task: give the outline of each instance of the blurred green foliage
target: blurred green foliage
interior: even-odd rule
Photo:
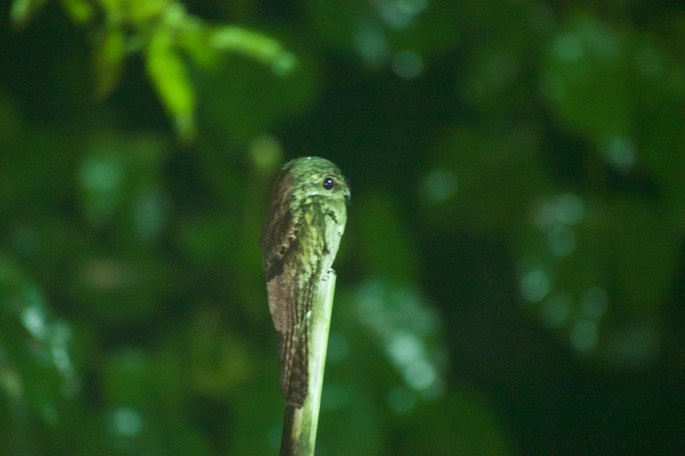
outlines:
[[[220,2],[201,0],[15,0],[0,7],[0,361],[0,455],[163,455],[276,454],[283,406],[278,387],[277,337],[269,317],[257,243],[273,176],[285,158],[314,153],[334,160],[351,180],[353,195],[347,230],[336,265],[338,281],[318,442],[320,455],[379,454],[493,455],[680,454],[685,448],[681,426],[685,419],[685,254],[685,119],[685,9],[677,1],[652,4],[618,1],[605,4],[530,2],[387,0],[371,2]]]
[[[136,1],[131,0],[62,0],[63,9],[74,23],[92,27],[95,35],[92,66],[94,75],[94,96],[98,99],[105,98],[117,87],[127,55],[143,54],[147,74],[167,112],[174,122],[178,136],[185,140],[193,139],[195,132],[196,95],[185,56],[201,67],[214,65],[221,52],[230,51],[246,55],[270,65],[275,73],[285,74],[291,71],[295,63],[294,56],[283,49],[279,42],[259,33],[235,26],[212,26],[187,13],[183,4],[173,0]],[[38,13],[45,4],[45,0],[15,0],[11,7],[10,18],[15,26],[25,27],[32,17]]]

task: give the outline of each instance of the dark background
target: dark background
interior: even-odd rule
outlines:
[[[336,162],[352,184],[347,231],[336,264],[338,279],[317,449],[320,455],[685,455],[685,184],[685,10],[680,2],[422,1],[274,2],[74,0],[54,1],[16,0],[2,5],[0,20],[0,455],[260,455],[277,453],[282,407],[278,384],[277,337],[268,313],[258,243],[271,183],[282,162],[300,155],[320,155]],[[255,32],[226,43],[234,25]]]

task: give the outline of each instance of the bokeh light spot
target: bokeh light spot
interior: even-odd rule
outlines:
[[[616,168],[621,171],[628,171],[634,166],[636,159],[636,153],[634,144],[629,138],[622,136],[614,136],[605,141],[603,147],[603,151],[607,162]]]
[[[151,186],[141,189],[135,196],[133,210],[134,219],[139,236],[146,241],[151,241],[157,236],[163,226],[166,213],[166,202],[164,196],[161,191],[157,188]]]
[[[414,362],[416,358],[421,355],[421,344],[417,337],[411,334],[406,333],[404,334],[396,334],[391,340],[388,346],[388,352],[399,364],[408,364]]]
[[[54,405],[50,404],[45,404],[41,409],[41,414],[47,423],[51,424],[55,424],[58,420],[59,416],[57,410]]]
[[[115,434],[128,437],[132,437],[139,434],[143,428],[143,418],[138,411],[130,407],[120,407],[113,411],[110,416],[110,431]]]
[[[570,254],[574,250],[576,242],[575,241],[575,235],[571,229],[563,225],[557,225],[549,230],[547,233],[547,244],[550,251],[557,257],[564,257]]]
[[[421,184],[421,193],[423,198],[428,202],[437,204],[445,201],[454,196],[458,190],[458,178],[452,171],[444,168],[439,168],[428,172],[424,177]]]
[[[392,59],[392,68],[396,75],[403,79],[409,80],[418,77],[423,71],[424,65],[423,58],[417,53],[413,51],[402,51],[395,54]]]
[[[442,393],[442,385],[441,371],[444,364],[440,352],[436,347],[434,338],[439,331],[439,321],[433,311],[422,303],[422,297],[410,287],[395,287],[379,281],[371,281],[360,287],[357,303],[361,321],[375,333],[374,339],[381,342],[385,354],[404,380],[405,386],[421,394],[421,397],[436,396]]]
[[[46,338],[48,330],[45,320],[44,310],[38,304],[34,303],[26,306],[23,310],[21,316],[22,322],[29,333],[38,339],[43,340]],[[36,290],[32,290],[27,293],[32,293]],[[30,302],[28,298],[26,302]]]
[[[123,179],[123,168],[120,162],[114,158],[96,157],[92,157],[84,161],[80,172],[81,183],[86,190],[101,192],[111,192],[117,190]]]
[[[582,220],[585,214],[585,205],[582,199],[576,195],[571,193],[562,194],[557,200],[555,206],[557,219],[562,223],[569,225],[576,224]]]
[[[398,29],[407,28],[422,11],[426,8],[428,4],[427,0],[381,0],[373,2],[376,6],[380,15],[386,23],[390,26]]]
[[[581,319],[574,324],[570,333],[570,340],[573,347],[577,350],[583,352],[594,349],[597,343],[598,337],[598,332],[597,323],[593,320],[585,319]]]
[[[582,40],[574,33],[565,33],[558,36],[554,43],[553,48],[555,55],[562,61],[570,63],[574,63],[580,60],[584,55]]]
[[[520,284],[521,293],[525,299],[531,302],[539,302],[547,295],[550,290],[551,285],[551,281],[548,273],[541,268],[534,268],[524,274]]]
[[[433,366],[423,358],[417,358],[405,367],[405,377],[408,385],[419,391],[425,390],[431,387],[436,380],[437,375]]]
[[[384,33],[380,28],[373,26],[359,28],[355,34],[354,39],[356,45],[362,58],[369,63],[376,65],[380,65],[385,59],[388,52],[388,45]]]

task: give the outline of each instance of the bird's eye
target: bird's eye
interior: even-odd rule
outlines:
[[[334,180],[330,177],[326,177],[323,181],[323,188],[327,190],[330,190],[334,188],[335,184]]]

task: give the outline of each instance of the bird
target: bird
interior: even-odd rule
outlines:
[[[274,326],[280,335],[280,346],[281,388],[287,406],[301,408],[308,394],[309,321],[313,302],[319,284],[332,268],[345,228],[347,217],[347,204],[350,198],[350,189],[339,168],[328,159],[312,156],[293,159],[283,166],[275,181],[261,238],[262,258],[267,290],[269,307]]]

